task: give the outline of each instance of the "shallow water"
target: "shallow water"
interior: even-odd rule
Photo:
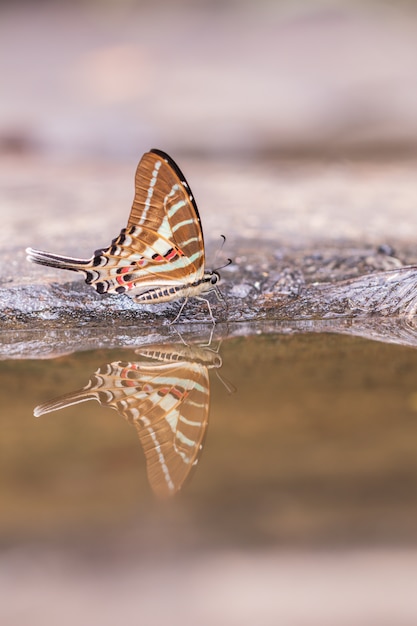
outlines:
[[[164,527],[165,516],[176,515],[186,542],[238,545],[353,542],[416,542],[417,534],[414,518],[417,512],[417,351],[408,348],[335,335],[305,335],[247,338],[223,342],[220,348],[223,364],[212,348],[198,348],[193,365],[193,351],[180,343],[165,347],[171,351],[164,362],[127,349],[83,352],[61,358],[39,361],[6,361],[1,363],[1,486],[4,507],[1,522],[2,543],[36,540],[52,533],[58,539],[100,532],[120,532],[120,528],[140,528],[156,521]],[[188,438],[202,439],[202,451],[195,451],[189,465],[198,460],[187,479],[185,468],[174,490],[184,485],[180,493],[161,504],[153,491],[169,494],[169,487],[149,483],[140,437],[146,437],[147,430],[142,424],[142,435],[127,421],[129,409],[120,413],[105,406],[110,400],[84,402],[34,418],[35,406],[86,386],[90,378],[103,395],[119,389],[118,401],[131,397],[141,409],[139,394],[149,380],[156,391],[168,383],[180,389],[176,406],[186,419],[197,420],[183,389],[201,385],[202,423],[186,434]],[[155,419],[168,423],[170,412],[162,408]],[[157,467],[156,482],[164,482],[162,469]],[[181,441],[174,438],[169,445],[174,449]],[[151,456],[150,463],[159,466],[161,461]],[[188,381],[197,372],[203,379]]]
[[[230,565],[230,555],[255,558],[248,581],[265,575],[265,563],[256,562],[256,555],[279,555],[280,565],[290,549],[308,559],[312,550],[336,551],[403,550],[413,555],[417,540],[417,351],[412,348],[332,334],[280,335],[224,340],[217,355],[215,339],[209,348],[188,347],[180,343],[137,350],[125,349],[80,352],[54,359],[0,362],[0,487],[2,495],[0,539],[3,557],[2,576],[9,582],[7,572],[25,572],[28,587],[34,582],[28,575],[28,564],[40,563],[38,574],[45,577],[45,589],[58,582],[46,555],[53,554],[54,570],[70,559],[73,573],[91,567],[89,585],[97,575],[118,568],[129,581],[129,568],[149,563],[155,576],[168,576],[194,557],[207,575],[212,566],[200,564],[210,555]],[[191,431],[169,438],[175,415],[164,399],[157,421],[148,410],[148,421],[137,428],[127,407],[137,406],[158,390],[160,398],[176,398],[179,415],[193,423],[196,446],[191,453]],[[80,403],[34,417],[34,407],[85,387],[91,378],[90,386],[100,390],[99,400]],[[168,496],[167,473],[178,494]],[[190,466],[177,473],[178,456]],[[103,405],[118,401],[120,412]],[[170,616],[171,623],[180,623],[180,616]],[[201,405],[197,413],[190,408],[192,403]],[[63,576],[61,591],[69,583]],[[166,435],[167,445],[158,448]],[[143,445],[149,457],[147,466]]]

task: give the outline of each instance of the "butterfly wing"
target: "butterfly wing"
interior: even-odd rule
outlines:
[[[203,235],[199,213],[189,186],[179,168],[169,156],[157,149],[144,154],[137,168],[135,180],[135,195],[127,226],[113,242],[109,248],[97,251],[92,263],[92,270],[86,281],[93,284],[100,293],[109,292],[128,292],[130,296],[142,293],[153,287],[168,285],[186,285],[197,281],[203,277],[205,264]]]
[[[180,490],[198,459],[203,443],[208,421],[209,401],[209,381],[207,367],[201,364],[182,361],[175,363],[152,363],[139,361],[137,362],[113,362],[98,369],[83,389],[54,399],[36,407],[33,413],[37,416],[90,400],[97,400],[101,405],[114,409],[130,423],[136,427],[146,460],[148,477],[151,487],[158,496],[164,497],[173,495]]]
[[[106,396],[102,392],[101,397],[106,405],[116,410],[130,423],[136,427],[146,460],[149,483],[156,494],[162,497],[173,495],[181,488],[197,461],[202,447],[208,421],[209,401],[209,382],[207,366],[183,361],[172,364],[150,364],[146,362],[120,363],[113,363],[111,375],[105,389]]]
[[[208,421],[209,401],[209,382],[207,370],[204,366],[183,362],[177,364],[158,368],[157,373],[152,382],[154,388],[150,393],[145,411],[138,410],[140,414],[134,421],[146,458],[148,478],[153,491],[159,496],[164,497],[172,495],[179,491],[196,464],[202,449]]]

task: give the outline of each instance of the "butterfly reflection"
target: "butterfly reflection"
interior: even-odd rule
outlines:
[[[197,346],[160,344],[142,348],[135,352],[143,358],[136,361],[114,361],[99,368],[82,389],[56,398],[37,406],[34,410],[35,417],[89,400],[97,400],[101,405],[114,409],[137,429],[146,460],[148,479],[152,489],[157,496],[163,497],[172,496],[180,490],[200,456],[208,423],[210,388],[208,369],[221,367],[222,361],[218,353],[210,349]]]

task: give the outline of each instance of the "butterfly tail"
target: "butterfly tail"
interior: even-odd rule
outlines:
[[[65,269],[75,271],[85,271],[87,267],[91,264],[91,260],[86,260],[63,256],[43,251],[27,248],[26,251],[28,261],[41,265],[48,266],[60,269]]]
[[[93,392],[82,389],[80,390],[63,395],[41,404],[35,407],[33,413],[35,417],[40,417],[41,415],[69,407],[76,404],[91,400],[97,400],[97,395]]]

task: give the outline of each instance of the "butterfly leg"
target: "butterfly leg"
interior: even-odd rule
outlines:
[[[209,300],[205,298],[200,296],[196,296],[196,299],[201,300],[206,302],[209,312],[211,320],[214,323],[212,324],[216,324],[212,311],[211,306]]]
[[[212,310],[210,303],[208,299],[201,296],[195,296],[196,299],[206,302],[208,309],[211,321],[215,324],[216,323],[213,315]],[[186,297],[183,302],[176,316],[168,325],[171,325],[177,322],[180,317],[185,306],[188,300],[188,297]],[[225,302],[225,300],[219,290],[215,288],[211,291],[215,291],[217,296],[218,300]]]
[[[224,297],[220,290],[219,290],[217,286],[213,286],[215,287],[211,290],[215,292],[217,300],[223,303],[225,303],[226,302]]]
[[[227,301],[220,290],[217,286],[214,286],[212,290],[213,292],[214,290],[217,300],[220,302],[226,307],[227,315],[228,317],[228,310],[229,310]]]
[[[185,298],[175,318],[170,322],[169,321],[169,325],[172,325],[177,322],[180,317],[185,306],[188,301],[188,297],[185,297]]]
[[[210,347],[212,342],[215,328],[215,322],[213,321],[214,322],[210,332],[210,336],[208,342],[201,344],[201,347],[208,348],[210,348],[211,351],[216,352],[217,352],[216,350],[212,350]]]
[[[188,345],[177,328],[174,327],[173,329],[177,334],[179,338],[179,339],[183,345],[188,347]]]

